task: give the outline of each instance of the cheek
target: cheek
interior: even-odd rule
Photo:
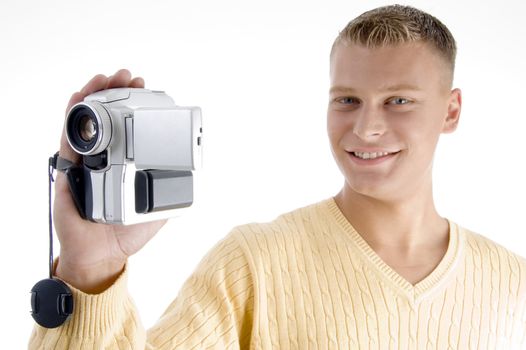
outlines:
[[[420,135],[423,140],[423,142],[427,140],[427,144],[436,144],[442,132],[443,126],[443,121],[441,113],[435,110],[428,113],[430,117],[425,120],[419,127],[421,130]]]
[[[341,136],[341,131],[340,133],[341,128],[338,126],[338,122],[335,120],[337,119],[332,116],[328,116],[327,119],[327,132],[331,145],[332,145],[336,144]]]
[[[327,118],[327,130],[328,136],[330,140],[333,145],[337,144],[344,136],[350,127],[349,122],[349,118],[346,117],[334,112],[329,112]]]
[[[424,159],[427,158],[433,154],[441,132],[441,124],[434,118],[422,118],[422,116],[426,114],[420,114],[419,117],[409,119],[404,122],[399,124],[396,129],[400,132],[402,138],[407,141],[407,146],[411,153],[416,153]]]

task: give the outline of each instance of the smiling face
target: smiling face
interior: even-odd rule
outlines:
[[[345,177],[344,193],[356,193],[382,200],[401,200],[405,197],[414,195],[423,190],[431,190],[432,161],[437,142],[441,133],[454,131],[458,122],[461,100],[459,89],[450,90],[450,71],[439,55],[425,43],[417,42],[377,48],[369,48],[354,44],[338,44],[331,57],[330,90],[327,124],[329,137],[334,158]]]

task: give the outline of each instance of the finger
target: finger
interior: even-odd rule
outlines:
[[[130,83],[129,86],[135,88],[144,88],[145,84],[145,82],[143,78],[141,77],[135,77],[137,78],[133,78]]]
[[[148,222],[125,226],[115,226],[115,232],[120,243],[119,247],[121,251],[114,254],[120,253],[127,257],[134,254],[156,235],[160,229],[164,226],[167,220],[161,220],[157,221]],[[133,241],[129,239],[130,236],[134,237]],[[125,235],[128,239],[123,240],[122,239]]]
[[[128,87],[131,81],[131,73],[129,70],[125,69],[120,69],[122,70],[117,71],[114,75],[110,77],[108,82],[106,88],[127,87]]]
[[[60,157],[61,157],[70,161],[74,163],[74,164],[78,164],[80,162],[81,156],[81,155],[74,151],[69,144],[67,140],[67,138],[64,130],[61,138],[59,152]]]
[[[108,83],[109,78],[102,74],[99,74],[95,76],[82,88],[80,92],[85,96],[86,96],[95,92],[98,91],[105,89]]]
[[[65,112],[67,113],[71,108],[74,105],[80,102],[84,99],[85,95],[83,93],[79,92],[75,92],[71,97],[69,101]]]

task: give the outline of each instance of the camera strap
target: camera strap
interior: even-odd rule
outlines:
[[[59,152],[56,152],[53,156],[49,158],[49,165],[50,167],[59,171],[64,172],[70,168],[74,166],[74,163],[66,159],[59,156]]]
[[[73,298],[70,288],[62,281],[53,277],[53,234],[52,211],[52,182],[54,182],[53,173],[55,169],[66,172],[75,167],[73,163],[59,156],[57,152],[54,156],[49,158],[48,167],[48,179],[49,229],[49,278],[41,280],[31,288],[31,315],[36,322],[43,327],[48,328],[55,328],[63,324],[73,312],[74,305]]]

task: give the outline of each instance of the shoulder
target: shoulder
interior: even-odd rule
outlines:
[[[485,236],[463,228],[466,238],[466,263],[477,271],[487,276],[494,284],[498,281],[502,288],[507,288],[509,293],[511,291],[526,303],[526,259],[518,254]]]
[[[331,228],[335,221],[330,210],[330,204],[334,200],[328,199],[290,211],[280,215],[270,222],[258,223],[251,223],[235,227],[229,236],[236,241],[242,251],[251,264],[265,266],[280,261],[286,261],[295,257],[301,259],[310,252],[319,250],[330,241]]]
[[[238,226],[234,228],[231,234],[237,238],[237,240],[248,241],[281,237],[291,237],[304,235],[316,229],[317,226],[324,225],[325,221],[330,219],[330,204],[333,199],[328,199],[287,212],[280,215],[272,221],[261,223],[250,223]]]
[[[509,249],[498,243],[483,235],[464,228],[461,229],[465,232],[467,247],[473,254],[480,255],[480,257],[484,259],[497,260],[503,263],[515,264],[526,272],[526,259]]]
[[[284,240],[290,240],[296,237],[306,236],[308,232],[312,232],[311,226],[317,221],[320,214],[325,208],[327,200],[290,211],[279,216],[275,219],[269,222],[259,223],[249,223],[235,227],[225,237],[215,244],[202,261],[200,265],[208,267],[224,264],[232,264],[233,261],[239,262],[249,260],[251,256],[257,255],[263,251],[280,249],[285,245]]]

